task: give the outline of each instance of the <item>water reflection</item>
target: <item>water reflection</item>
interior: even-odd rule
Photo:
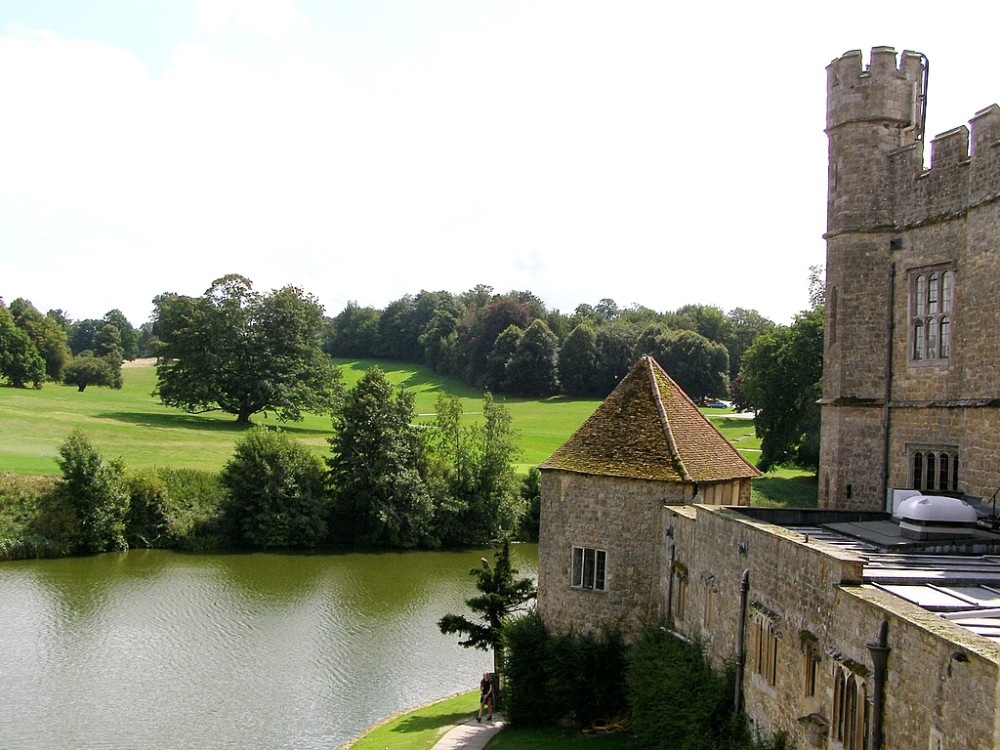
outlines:
[[[491,659],[487,653],[464,649],[437,631],[436,621],[444,612],[465,612],[464,600],[475,592],[469,570],[478,565],[481,550],[464,552],[303,555],[260,554],[199,556],[150,551],[65,560],[3,563],[0,575],[0,747],[11,750],[47,748],[332,748],[385,714],[473,687]],[[521,575],[535,575],[537,552],[533,545],[518,545],[512,550]]]

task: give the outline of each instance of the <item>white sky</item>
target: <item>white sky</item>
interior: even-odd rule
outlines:
[[[690,303],[753,308],[782,324],[807,305],[808,267],[824,261],[826,166],[825,65],[848,50],[884,45],[924,52],[930,59],[928,135],[952,129],[1000,98],[999,12],[994,4],[745,2],[690,3],[564,0],[0,0],[0,298],[29,298],[42,312],[58,307],[77,320],[120,308],[136,327],[150,317],[153,296],[167,291],[199,296],[219,275],[241,272],[262,292],[291,283],[317,296],[332,316],[352,300],[377,307],[421,289],[461,293],[481,283],[500,291],[529,290],[563,313],[604,298],[665,311]]]

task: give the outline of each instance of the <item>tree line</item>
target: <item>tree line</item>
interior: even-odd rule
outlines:
[[[727,396],[748,345],[761,333],[776,326],[757,311],[737,308],[727,312],[712,305],[687,305],[672,311],[660,312],[638,305],[622,308],[612,299],[603,299],[595,305],[581,304],[570,315],[546,308],[539,298],[527,291],[496,294],[490,286],[481,285],[461,294],[439,291],[405,295],[380,309],[350,303],[327,323],[322,348],[334,357],[387,359],[418,363],[472,386],[485,388],[496,394],[543,397],[558,394],[587,397],[605,397],[642,354],[652,354],[692,398]]]
[[[60,309],[51,310],[43,315],[27,299],[17,298],[8,307],[0,297],[0,377],[13,386],[41,388],[44,382],[64,383],[76,386],[82,392],[89,384],[120,388],[122,384],[122,361],[134,359],[140,354],[141,333],[131,325],[120,310],[111,310],[101,319],[72,320]]]
[[[571,316],[548,308],[530,292],[495,293],[485,284],[461,294],[423,291],[394,300],[382,310],[350,303],[336,316],[328,318],[315,297],[292,285],[263,294],[254,290],[249,279],[234,273],[215,280],[200,298],[167,293],[154,297],[154,315],[137,330],[117,310],[110,311],[102,321],[70,321],[59,309],[42,316],[29,302],[18,298],[7,308],[0,299],[0,375],[14,386],[40,385],[45,379],[79,385],[121,386],[121,362],[142,353],[157,356],[157,393],[163,403],[195,413],[220,409],[249,425],[254,414],[268,410],[283,419],[299,420],[303,411],[325,413],[334,409],[340,376],[330,357],[387,359],[421,364],[489,393],[530,397],[567,396],[604,398],[641,355],[652,355],[693,400],[730,396],[738,407],[758,411],[757,430],[762,439],[762,468],[793,462],[812,468],[818,463],[819,385],[822,369],[822,279],[819,267],[810,270],[810,308],[788,326],[778,326],[755,310],[736,308],[726,313],[715,305],[690,305],[662,313],[637,305],[622,309],[611,299],[578,306]]]

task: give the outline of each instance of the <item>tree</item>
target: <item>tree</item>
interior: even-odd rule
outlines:
[[[0,375],[15,387],[22,388],[31,383],[36,389],[40,388],[45,376],[45,363],[29,335],[17,327],[11,313],[0,299]]]
[[[786,463],[794,463],[805,468],[818,469],[821,381],[822,376],[824,311],[819,307],[798,315],[790,326],[780,326],[759,336],[746,352],[740,378],[741,388],[747,403],[758,413],[755,422],[756,431],[761,440],[761,458],[757,466],[764,471]]]
[[[63,369],[71,356],[66,332],[58,320],[41,314],[29,301],[21,298],[14,300],[10,306],[10,311],[18,328],[27,334],[44,361],[47,379],[57,382],[61,381]]]
[[[483,375],[483,384],[485,388],[499,392],[505,392],[507,388],[507,368],[517,349],[524,335],[524,331],[515,325],[511,325],[498,336],[487,358],[485,371]]]
[[[331,356],[365,358],[374,356],[381,313],[372,307],[361,307],[355,302],[351,300],[336,317],[325,326],[323,350]]]
[[[520,608],[535,597],[537,592],[533,582],[526,578],[515,578],[518,571],[512,567],[510,560],[510,544],[508,538],[504,538],[495,553],[492,567],[484,557],[481,567],[472,569],[469,573],[477,578],[476,587],[481,594],[466,600],[466,604],[476,616],[475,620],[465,615],[445,614],[437,624],[442,634],[457,634],[463,636],[465,640],[459,640],[459,646],[493,651],[494,673],[500,674],[503,663],[503,626]]]
[[[488,393],[483,397],[483,422],[463,427],[461,423],[463,408],[459,398],[441,393],[436,402],[435,428],[422,431],[428,479],[436,504],[435,528],[442,543],[449,545],[486,544],[516,531],[527,504],[519,493],[519,483],[514,463],[519,453],[509,411]]]
[[[599,390],[597,386],[598,364],[597,334],[592,324],[585,321],[576,326],[563,341],[559,353],[559,374],[562,390],[566,395],[573,396],[598,395]]]
[[[134,360],[139,354],[140,334],[131,324],[120,310],[114,309],[105,314],[104,322],[113,326],[118,330],[121,356],[124,360]]]
[[[254,547],[269,548],[299,546],[314,546],[323,541],[327,533],[328,502],[322,461],[302,445],[283,432],[257,427],[247,433],[237,444],[233,455],[223,468],[220,479],[229,492],[228,520],[235,526],[235,535],[240,543]]]
[[[117,377],[110,363],[104,357],[96,357],[85,352],[71,361],[64,370],[63,377],[63,383],[77,386],[79,392],[83,392],[89,385],[104,386],[115,388],[121,388],[120,365]]]
[[[68,334],[68,341],[72,355],[76,356],[85,351],[93,351],[94,347],[94,337],[98,329],[103,325],[105,321],[96,319],[86,319],[76,321],[71,325]]]
[[[301,420],[303,411],[326,412],[332,409],[340,390],[340,372],[320,349],[320,337],[324,326],[323,309],[313,297],[290,285],[263,296],[253,291],[250,279],[234,274],[217,279],[200,299],[167,294],[155,298],[156,334],[160,340],[157,350],[157,391],[163,403],[195,413],[219,410],[235,415],[238,424],[249,425],[252,415],[271,410],[282,420]]]
[[[516,395],[548,397],[559,392],[558,365],[559,340],[543,320],[537,319],[532,322],[518,342],[515,351],[507,363],[505,383],[505,391]]]
[[[127,549],[125,532],[130,500],[130,495],[124,480],[124,466],[120,461],[106,462],[81,431],[77,429],[72,432],[59,448],[59,456],[56,460],[62,472],[62,477],[56,491],[74,511],[78,525],[77,546],[83,552],[93,553]]]
[[[765,317],[756,310],[740,308],[735,308],[727,314],[730,324],[731,335],[727,346],[729,353],[729,372],[730,380],[737,379],[741,368],[744,353],[759,335],[774,328],[775,323]]]
[[[347,394],[340,408],[334,412],[330,456],[327,460],[336,523],[335,532],[345,541],[361,544],[401,547],[433,546],[436,542],[433,532],[434,507],[423,476],[424,459],[417,429],[411,424],[415,416],[413,395],[401,387],[396,391],[378,366],[369,369]]]
[[[696,401],[708,396],[721,396],[728,393],[728,352],[723,344],[713,342],[692,330],[669,331],[653,326],[644,333],[642,341],[644,352],[654,357],[671,377],[689,397]]]
[[[93,337],[94,355],[107,363],[107,367],[110,374],[110,380],[107,384],[116,389],[120,389],[123,383],[122,372],[122,363],[123,359],[121,345],[121,337],[119,329],[114,324],[104,323],[98,329]]]

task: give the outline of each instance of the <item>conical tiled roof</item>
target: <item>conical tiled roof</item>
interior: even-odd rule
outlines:
[[[704,416],[682,390],[650,356],[644,356],[597,409],[559,449],[541,464],[541,468],[596,475],[678,482],[711,482],[759,476],[760,472],[743,458]]]

